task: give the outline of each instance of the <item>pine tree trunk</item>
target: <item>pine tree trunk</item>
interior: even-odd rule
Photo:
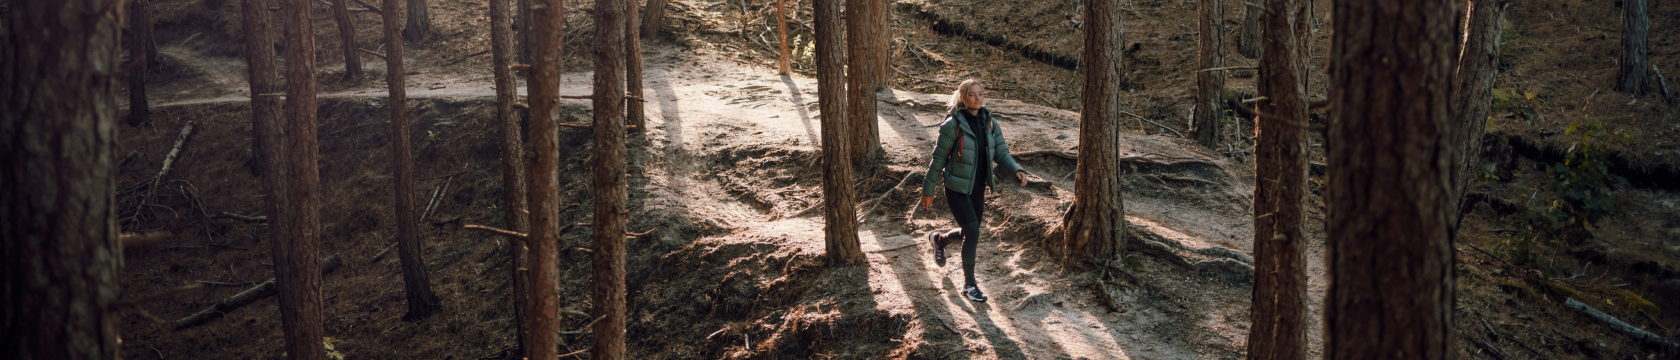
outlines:
[[[388,105],[391,109],[392,167],[395,182],[393,195],[396,212],[398,254],[401,259],[408,311],[403,318],[410,321],[426,318],[442,308],[440,301],[431,288],[424,261],[421,256],[419,236],[413,196],[414,192],[414,173],[410,141],[413,132],[406,102],[404,55],[404,42],[396,25],[396,12],[387,12],[384,16],[386,47],[387,80],[389,95]],[[395,8],[399,0],[385,0],[384,7]]]
[[[1328,359],[1443,359],[1449,357],[1453,298],[1452,217],[1455,211],[1448,183],[1459,160],[1459,145],[1451,143],[1456,127],[1449,115],[1449,93],[1455,44],[1451,0],[1401,1],[1336,0],[1333,12],[1333,41],[1330,65],[1332,102],[1328,139],[1328,209],[1327,232],[1329,288],[1325,304],[1325,352]]]
[[[1496,0],[1470,0],[1464,30],[1466,36],[1458,58],[1450,113],[1457,130],[1454,135],[1460,139],[1456,142],[1462,151],[1459,167],[1454,168],[1451,194],[1456,204],[1462,204],[1477,164],[1490,110],[1493,81],[1497,71],[1499,9]],[[1462,219],[1462,213],[1454,219]]]
[[[778,42],[779,46],[778,69],[778,75],[791,75],[790,56],[788,45],[786,8],[785,0],[776,0],[776,12],[778,28]]]
[[[1075,199],[1065,223],[1061,239],[1046,241],[1051,251],[1066,258],[1085,260],[1087,256],[1099,262],[1118,258],[1125,245],[1127,233],[1122,190],[1119,144],[1122,128],[1119,122],[1122,110],[1123,48],[1124,32],[1118,0],[1091,0],[1085,6],[1084,47],[1081,68],[1086,79],[1081,97],[1082,107],[1079,135],[1079,150],[1075,179]]]
[[[1302,0],[1267,0],[1265,7],[1274,11],[1264,18],[1265,33],[1257,94],[1270,100],[1256,102],[1256,111],[1266,115],[1256,119],[1256,180],[1254,200],[1254,253],[1256,261],[1251,313],[1254,328],[1249,332],[1247,353],[1250,359],[1285,360],[1305,359],[1307,343],[1307,326],[1304,225],[1308,164],[1307,101],[1305,92],[1308,56],[1305,45],[1309,34],[1306,27],[1306,8]]]
[[[874,30],[875,47],[877,52],[875,58],[874,73],[875,77],[870,81],[874,86],[871,91],[877,91],[888,88],[891,84],[892,77],[890,52],[891,44],[891,28],[889,22],[892,9],[891,4],[888,0],[868,0],[872,9],[870,15],[871,26]],[[875,147],[879,148],[878,140]]]
[[[508,0],[489,0],[489,6],[491,26],[493,74],[496,85],[496,120],[501,132],[501,151],[502,190],[504,205],[504,218],[506,229],[518,232],[528,232],[527,199],[520,118],[514,107],[517,96],[517,79],[511,67],[513,58],[513,33],[511,25],[512,12]],[[511,296],[515,318],[516,347],[522,352],[527,344],[527,337],[524,331],[526,322],[526,282],[524,276],[526,246],[523,241],[510,241],[509,246],[509,274],[512,280],[513,296]]]
[[[659,36],[662,29],[665,9],[668,0],[647,0],[646,5],[646,9],[640,22],[642,27],[641,32],[641,36],[646,39],[653,39]]]
[[[1650,63],[1648,55],[1649,15],[1649,0],[1623,0],[1622,46],[1623,52],[1618,73],[1616,89],[1636,96],[1643,96],[1651,87]]]
[[[348,10],[347,0],[332,1],[334,14],[340,35],[342,48],[345,58],[345,78],[358,83],[363,75],[363,68],[355,38],[355,29]]]
[[[628,210],[626,129],[624,123],[625,81],[618,76],[625,67],[626,15],[626,0],[597,0],[595,7],[595,33],[593,111],[593,139],[595,144],[592,177],[593,188],[595,192],[592,263],[594,278],[591,285],[592,318],[604,320],[594,322],[591,359],[616,360],[625,358],[626,310],[626,251],[625,243]]]
[[[1242,23],[1237,44],[1239,54],[1250,59],[1255,59],[1261,56],[1263,31],[1260,22],[1265,10],[1259,6],[1260,2],[1256,0],[1239,0],[1245,3]]]
[[[243,0],[241,8],[248,66],[248,81],[250,85],[252,117],[252,142],[253,158],[266,200],[265,210],[269,218],[269,236],[267,240],[272,242],[292,238],[292,222],[286,215],[283,204],[289,200],[285,186],[287,165],[283,156],[287,151],[287,146],[282,139],[283,134],[280,89],[272,29],[271,0]]]
[[[0,255],[0,331],[0,359],[118,359],[120,345],[116,309],[122,252],[117,240],[114,151],[117,123],[117,83],[113,77],[98,73],[120,67],[119,23],[105,11],[121,4],[107,0],[74,1],[11,1],[8,17],[0,21],[8,36],[0,39],[0,175]]]
[[[1223,135],[1221,134],[1224,117],[1221,110],[1225,75],[1225,71],[1204,71],[1202,70],[1224,67],[1224,45],[1222,25],[1224,17],[1222,0],[1198,0],[1198,54],[1196,78],[1197,86],[1197,95],[1193,117],[1195,125],[1191,135],[1197,143],[1207,148],[1217,150]]]
[[[152,42],[151,29],[150,8],[148,0],[135,0],[129,3],[128,9],[131,17],[128,29],[125,33],[124,43],[135,66],[128,71],[127,82],[129,93],[129,114],[125,122],[132,126],[139,126],[148,122],[150,113],[145,78],[150,63],[155,60],[156,50]]]
[[[407,41],[415,43],[422,43],[431,31],[431,23],[426,0],[406,0],[407,10],[406,25],[403,31],[403,36]]]
[[[324,333],[320,285],[319,242],[320,233],[319,208],[321,204],[318,167],[315,41],[309,1],[291,1],[284,5],[285,25],[287,89],[286,108],[287,175],[288,201],[285,205],[295,231],[289,241],[273,241],[274,265],[279,292],[280,306],[288,354],[292,360],[319,360],[324,358],[323,339]]]
[[[873,25],[873,13],[883,11],[879,7],[882,0],[847,0],[845,11],[846,51],[846,91],[848,95],[846,109],[851,143],[850,158],[854,167],[867,167],[871,160],[885,155],[880,143],[875,90],[880,86],[874,82],[879,78],[878,72],[882,71],[878,59],[885,53],[877,39],[881,30]]]
[[[635,1],[627,1],[624,19],[626,33],[624,38],[625,44],[625,72],[627,89],[625,93],[632,95],[639,98],[625,101],[625,126],[627,131],[645,132],[646,128],[643,98],[643,71],[640,34],[640,18],[639,3]]]
[[[862,263],[865,259],[859,240],[855,214],[850,149],[852,145],[847,118],[847,76],[841,73],[844,63],[842,57],[843,34],[841,28],[840,0],[813,0],[819,98],[819,110],[822,136],[823,198],[825,229],[825,255],[829,264],[838,265]]]
[[[532,6],[533,61],[528,81],[530,111],[528,139],[535,153],[529,172],[528,203],[531,230],[528,234],[529,259],[527,313],[529,319],[526,354],[529,359],[554,359],[558,357],[558,306],[559,286],[557,237],[560,229],[559,208],[558,146],[559,85],[563,62],[560,34],[564,29],[565,0],[531,0]]]
[[[517,45],[514,51],[516,56],[515,63],[522,64],[534,64],[532,58],[535,45],[535,38],[533,32],[531,4],[533,0],[515,0],[514,17],[514,26]]]

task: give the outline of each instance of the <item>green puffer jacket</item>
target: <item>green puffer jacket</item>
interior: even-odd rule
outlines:
[[[977,113],[984,123],[989,124],[988,129],[981,129],[989,138],[989,154],[977,157],[976,141],[976,129],[971,129],[967,117],[977,115],[970,115],[959,106],[951,111],[945,122],[940,125],[940,134],[925,177],[922,194],[929,196],[935,195],[936,187],[942,181],[948,189],[965,194],[972,194],[980,159],[986,159],[984,166],[994,166],[987,184],[995,187],[998,174],[1007,174],[1005,179],[1010,179],[1014,173],[1022,170],[1010,153],[1002,132],[998,127],[989,110],[983,107]],[[955,152],[951,151],[959,142],[959,132],[961,137],[960,143],[962,148]]]

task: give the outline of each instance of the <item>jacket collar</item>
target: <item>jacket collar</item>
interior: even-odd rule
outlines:
[[[976,131],[969,128],[967,117],[974,116],[978,116],[981,120],[986,122],[990,126],[990,121],[986,121],[991,118],[989,109],[982,107],[973,115],[968,114],[964,104],[959,103],[956,107],[951,110],[950,114],[956,121],[959,128],[971,135],[977,135]]]

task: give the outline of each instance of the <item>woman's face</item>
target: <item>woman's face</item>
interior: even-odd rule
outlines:
[[[981,109],[984,105],[984,86],[977,84],[971,86],[967,92],[962,96],[962,101],[968,109]]]

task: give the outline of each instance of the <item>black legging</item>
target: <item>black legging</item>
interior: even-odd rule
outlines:
[[[962,258],[965,286],[975,285],[974,268],[978,240],[981,232],[979,228],[981,224],[984,211],[985,197],[985,184],[977,182],[974,186],[973,194],[963,194],[946,188],[946,198],[949,206],[959,226],[943,235],[943,239],[949,242],[960,237],[963,243],[962,252]]]

